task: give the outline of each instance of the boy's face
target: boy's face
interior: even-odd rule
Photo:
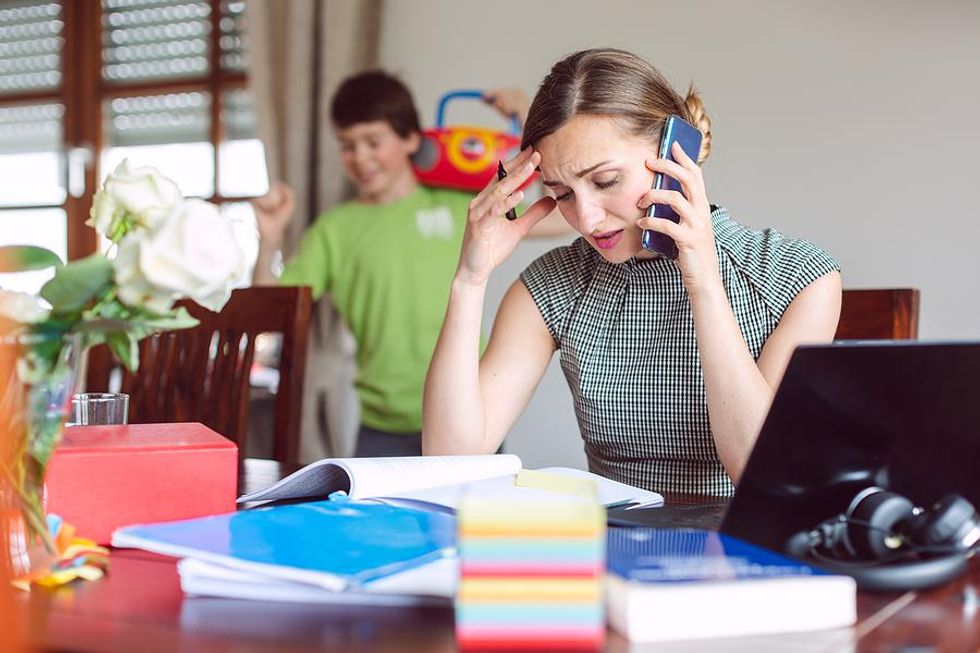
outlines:
[[[348,177],[357,188],[359,200],[376,203],[386,203],[400,199],[414,188],[415,179],[411,164],[410,157],[419,145],[419,134],[413,134],[406,138],[399,136],[387,121],[378,120],[359,123],[343,128],[335,128],[341,151],[341,161]]]

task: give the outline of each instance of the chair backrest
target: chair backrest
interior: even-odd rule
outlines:
[[[876,340],[881,339],[916,339],[918,335],[919,309],[919,299],[920,293],[918,289],[902,288],[900,289],[844,289],[842,297],[841,313],[835,338],[839,340],[846,339]]]
[[[198,421],[237,442],[241,453],[245,451],[250,390],[250,372],[254,359],[256,336],[265,333],[278,333],[282,336],[274,414],[273,459],[293,464],[298,459],[301,407],[312,299],[308,287],[251,287],[234,290],[223,310],[216,313],[189,301],[180,302],[201,323],[194,328],[167,332],[143,339],[140,344],[140,364],[136,374],[123,373],[121,391],[130,394],[130,422],[135,423]],[[87,391],[107,390],[114,363],[105,345],[90,351],[86,379]]]

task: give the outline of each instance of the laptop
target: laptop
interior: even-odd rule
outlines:
[[[929,506],[946,493],[959,493],[980,507],[980,342],[844,341],[827,345],[799,347],[793,354],[731,502],[694,506],[665,506],[659,509],[629,510],[610,515],[610,524],[667,527],[715,528],[721,520],[720,531],[775,551],[784,551],[788,538],[844,511],[858,491],[874,485],[904,495],[919,506]]]
[[[772,550],[783,551],[790,536],[844,512],[855,495],[866,487],[877,486],[903,495],[919,506],[929,506],[947,493],[958,493],[980,507],[980,342],[846,341],[829,345],[800,347],[792,357],[719,530]]]

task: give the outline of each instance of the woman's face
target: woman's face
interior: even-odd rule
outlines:
[[[637,205],[643,195],[651,188],[654,173],[645,166],[646,159],[656,156],[656,149],[649,139],[627,135],[611,118],[592,115],[577,115],[564,124],[560,129],[541,139],[536,146],[542,157],[540,167],[543,183],[553,190],[560,210],[567,222],[590,242],[605,259],[613,263],[622,263],[634,256],[647,257],[653,254],[641,248],[641,230],[635,222],[645,214]]]

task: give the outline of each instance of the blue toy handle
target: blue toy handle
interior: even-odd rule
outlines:
[[[435,127],[440,128],[444,126],[444,119],[447,105],[450,100],[462,98],[478,99],[482,101],[484,97],[484,92],[480,90],[465,89],[467,90],[457,90],[448,92],[443,95],[440,100],[437,109]],[[514,116],[510,116],[510,133],[518,136],[521,132],[521,124],[518,118]]]

